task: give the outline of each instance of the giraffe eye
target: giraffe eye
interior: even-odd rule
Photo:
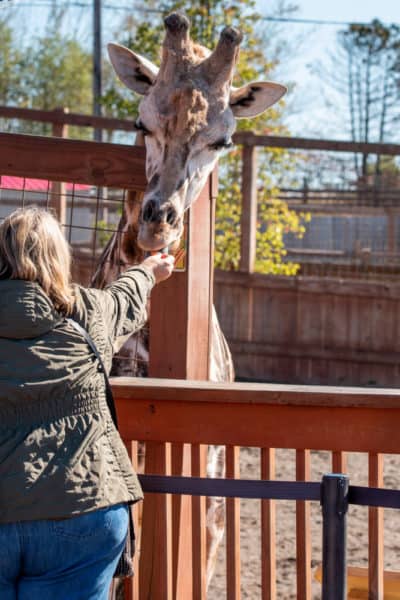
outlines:
[[[135,129],[138,131],[142,132],[144,136],[149,135],[151,135],[151,133],[142,122],[139,118],[135,122]]]
[[[209,148],[214,149],[212,150],[217,150],[229,148],[233,146],[233,143],[231,139],[230,139],[223,138],[211,144],[209,144]]]

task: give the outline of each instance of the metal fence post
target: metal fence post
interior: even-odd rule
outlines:
[[[347,476],[339,474],[324,475],[322,480],[321,499],[323,518],[323,553],[322,576],[322,600],[345,600],[347,584],[346,563],[346,518],[348,506],[348,498],[349,480]]]

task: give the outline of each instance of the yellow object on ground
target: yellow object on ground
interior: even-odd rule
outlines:
[[[368,569],[361,567],[348,567],[347,572],[347,600],[368,600]],[[384,571],[384,593],[383,600],[400,600],[400,572],[394,571]],[[314,577],[317,581],[322,582],[322,567],[320,564],[314,573]]]

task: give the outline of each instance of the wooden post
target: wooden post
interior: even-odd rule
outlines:
[[[156,377],[207,380],[209,371],[210,320],[213,301],[213,258],[214,236],[214,202],[216,194],[216,174],[213,173],[196,202],[189,211],[187,227],[187,240],[186,267],[184,271],[175,272],[171,278],[155,287],[152,293],[151,302],[150,352],[149,376]]]
[[[240,498],[226,498],[226,560],[227,582],[227,600],[240,600],[241,596],[240,581]],[[236,446],[226,446],[226,478],[240,478],[240,467],[239,463],[240,447]]]
[[[192,499],[192,555],[193,589],[192,596],[193,600],[206,600],[206,590],[207,584],[206,571],[205,567],[207,558],[206,551],[206,498],[195,496]],[[192,444],[192,477],[206,477],[207,448],[200,444]]]
[[[311,543],[310,520],[310,503],[307,501],[296,501],[296,543],[297,585],[297,596],[298,600],[311,600]],[[296,481],[308,481],[310,478],[310,451],[306,449],[304,450],[296,450]]]
[[[172,565],[171,557],[172,553],[171,504],[170,495],[162,495],[148,494],[145,499],[143,511],[139,576],[139,600],[172,600],[173,596]],[[171,461],[169,444],[162,442],[154,442],[146,445],[146,472],[167,475],[171,475]]]
[[[101,56],[102,44],[101,9],[101,0],[93,0],[93,114],[96,116],[101,116],[102,108],[101,102],[102,88],[102,71]],[[96,127],[94,130],[94,140],[100,142],[102,141],[102,130]]]
[[[244,145],[242,153],[242,202],[241,225],[240,267],[241,271],[252,273],[254,269],[256,250],[257,214],[257,151],[255,146],[250,146]]]
[[[66,191],[66,187],[65,183],[59,182],[52,182],[51,187],[49,207],[54,210],[60,223],[65,229],[67,225],[67,214]],[[54,122],[52,126],[52,135],[56,137],[60,137],[64,138],[68,136],[68,125],[62,122]],[[68,108],[58,108],[54,110],[54,115],[64,115],[68,113]]]
[[[397,225],[398,211],[390,208],[385,210],[387,221],[387,252],[394,255],[397,251]]]
[[[369,557],[369,583],[368,598],[371,600],[381,600],[384,596],[384,533],[383,510],[381,507],[369,507],[368,512],[369,516],[368,520],[369,524]],[[373,453],[369,453],[369,487],[383,487],[383,454]]]
[[[262,600],[276,600],[276,508],[274,500],[263,500],[261,502],[261,564]],[[268,480],[274,480],[276,475],[275,466],[275,449],[271,448],[261,448],[261,479]]]
[[[347,595],[346,539],[346,520],[348,505],[348,495],[349,481],[347,476],[339,474],[331,474],[323,476],[322,485],[322,496],[321,500],[323,517],[323,562],[322,585],[322,600],[345,600]]]
[[[188,240],[185,259],[186,267],[184,271],[175,272],[171,278],[157,286],[152,292],[151,301],[150,352],[149,375],[155,377],[207,380],[209,375],[210,327],[213,297],[214,203],[217,191],[217,178],[215,172],[210,177],[204,189],[189,212],[186,235]],[[177,496],[170,500],[169,496],[148,495],[144,501],[143,532],[147,532],[147,526],[154,528],[165,523],[170,532],[167,536],[162,529],[164,542],[172,544],[161,557],[157,535],[142,537],[140,600],[185,600],[193,595],[193,568],[195,572],[195,580],[204,582],[204,573],[199,572],[198,556],[205,557],[205,535],[199,535],[197,540],[192,539],[192,518],[196,517],[200,525],[205,523],[205,502],[195,502],[192,509],[192,499],[188,496]],[[189,445],[173,444],[171,450],[171,472],[176,475],[190,475],[192,458]],[[152,457],[159,444],[146,444],[146,473],[156,473]],[[151,580],[155,578],[159,581],[161,576],[168,583],[168,590],[155,586]],[[204,466],[206,447],[196,449],[204,455],[196,458],[196,464]],[[171,573],[172,583],[165,577],[158,573]],[[203,588],[198,598],[205,598],[205,586]],[[196,559],[193,563],[193,548]],[[172,526],[169,518],[172,513]],[[145,564],[151,564],[150,570]],[[179,421],[179,413],[175,416]]]

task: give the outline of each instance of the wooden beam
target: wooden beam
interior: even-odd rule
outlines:
[[[275,405],[345,408],[361,407],[370,409],[375,408],[385,408],[400,409],[400,389],[378,388],[346,387],[272,384],[244,383],[223,383],[170,379],[166,385],[165,379],[119,377],[111,379],[115,395],[121,401],[125,400],[132,403],[139,401],[152,401],[184,403],[188,405],[195,403],[210,403],[211,405],[221,403],[252,405],[256,404]],[[260,444],[260,448],[266,445]]]
[[[190,210],[187,226],[187,250],[185,259],[186,267],[184,271],[174,273],[172,277],[155,288],[151,295],[150,361],[149,372],[153,376],[170,378],[174,377],[184,379],[189,378],[203,380],[208,379],[210,334],[209,327],[212,305],[213,283],[213,229],[214,223],[212,219],[215,196],[213,190],[213,175],[207,183],[196,202]],[[163,343],[158,343],[161,338]]]
[[[206,497],[192,496],[192,543],[193,585],[192,596],[193,600],[206,600],[207,591],[206,562]],[[207,469],[207,447],[201,445],[191,444],[192,464],[192,477],[206,477]]]
[[[57,181],[51,183],[50,206],[55,212],[61,225],[65,227],[67,226],[67,214],[66,191],[66,186],[64,182]],[[57,137],[66,138],[68,135],[68,125],[62,122],[58,122],[52,124],[52,136]],[[64,108],[59,108],[54,111],[55,114],[59,114],[61,117],[66,114],[68,114],[68,109]]]
[[[7,175],[45,179],[52,181],[62,181],[108,187],[114,187],[144,191],[147,184],[145,173],[145,149],[141,147],[37,136],[0,133],[0,174]]]
[[[240,581],[241,583],[240,562],[240,498],[226,498],[226,562],[227,600],[240,600],[241,596]],[[240,478],[240,448],[236,446],[227,446],[226,451],[226,478]]]
[[[229,346],[232,353],[237,356],[245,354],[254,356],[265,357],[272,356],[277,358],[281,357],[310,359],[321,360],[339,360],[344,362],[372,364],[393,365],[398,365],[400,360],[400,352],[388,352],[356,350],[352,349],[334,348],[325,349],[317,344],[302,344],[292,340],[289,346],[285,339],[280,343],[271,344],[263,342],[254,342],[245,340],[229,340]]]
[[[210,397],[208,402],[195,402],[188,397],[186,402],[151,400],[144,400],[137,396],[134,400],[123,399],[116,393],[117,405],[123,434],[125,438],[162,441],[166,439],[181,443],[233,445],[284,448],[301,448],[306,444],[310,449],[384,453],[400,453],[400,443],[397,435],[400,418],[400,407],[380,409],[357,406],[345,408],[338,406],[289,405],[250,403],[217,402]]]
[[[244,146],[242,153],[242,199],[240,252],[240,271],[248,272],[252,273],[254,271],[256,254],[257,210],[257,152],[255,146]]]
[[[171,600],[173,587],[172,566],[172,542],[171,519],[171,495],[149,494],[146,496],[143,517],[139,576],[140,580],[139,587],[139,600]],[[146,454],[145,467],[146,473],[165,475],[171,475],[171,462],[169,445],[165,443],[152,443],[146,445]]]
[[[257,135],[250,131],[244,131],[234,134],[233,139],[233,143],[253,146],[276,147],[284,148],[314,150],[322,150],[326,151],[366,153],[388,155],[400,155],[400,144],[390,144],[368,143],[346,141],[334,140],[325,140],[308,138],[288,137],[264,135]]]
[[[296,566],[297,596],[298,600],[311,600],[311,539],[310,516],[310,502],[306,501],[296,501]],[[310,450],[296,450],[296,481],[309,481],[311,472],[310,465]]]
[[[21,108],[17,107],[0,106],[0,117],[14,119],[18,119],[31,121],[83,127],[99,127],[110,130],[122,130],[132,132],[136,131],[134,121],[108,117],[100,117],[92,115],[68,112],[63,115],[58,112],[57,109],[51,110],[45,110]]]
[[[257,135],[250,131],[236,132],[233,137],[234,143],[246,145],[300,149],[368,153],[387,155],[400,155],[400,144],[361,143],[337,140],[322,140],[310,138],[303,138],[263,135]],[[114,130],[135,131],[134,121],[108,117],[98,117],[91,115],[76,113],[70,113],[63,118],[54,114],[53,110],[49,111],[5,106],[0,106],[0,117],[51,123],[60,122],[71,125],[86,127],[100,127],[104,129]]]
[[[279,290],[293,291],[296,294],[303,292],[307,294],[332,294],[336,296],[346,296],[351,295],[357,297],[362,297],[370,299],[374,298],[378,300],[387,299],[392,299],[398,301],[400,294],[400,283],[391,281],[389,286],[386,282],[376,282],[348,280],[344,280],[338,277],[332,277],[321,280],[321,278],[316,276],[305,278],[301,277],[267,276],[262,274],[254,273],[253,274],[229,271],[216,270],[215,275],[215,280],[217,284],[228,284],[240,288],[246,288],[267,289],[268,291]]]
[[[261,500],[261,590],[262,600],[276,600],[276,504],[274,500]],[[261,448],[261,479],[268,480],[274,480],[276,477],[275,464],[275,449],[271,448]]]
[[[368,507],[368,575],[369,589],[368,596],[369,600],[383,600],[384,596],[384,519],[383,508],[379,507]],[[369,463],[368,486],[376,488],[383,487],[383,455],[378,453],[369,453]]]

